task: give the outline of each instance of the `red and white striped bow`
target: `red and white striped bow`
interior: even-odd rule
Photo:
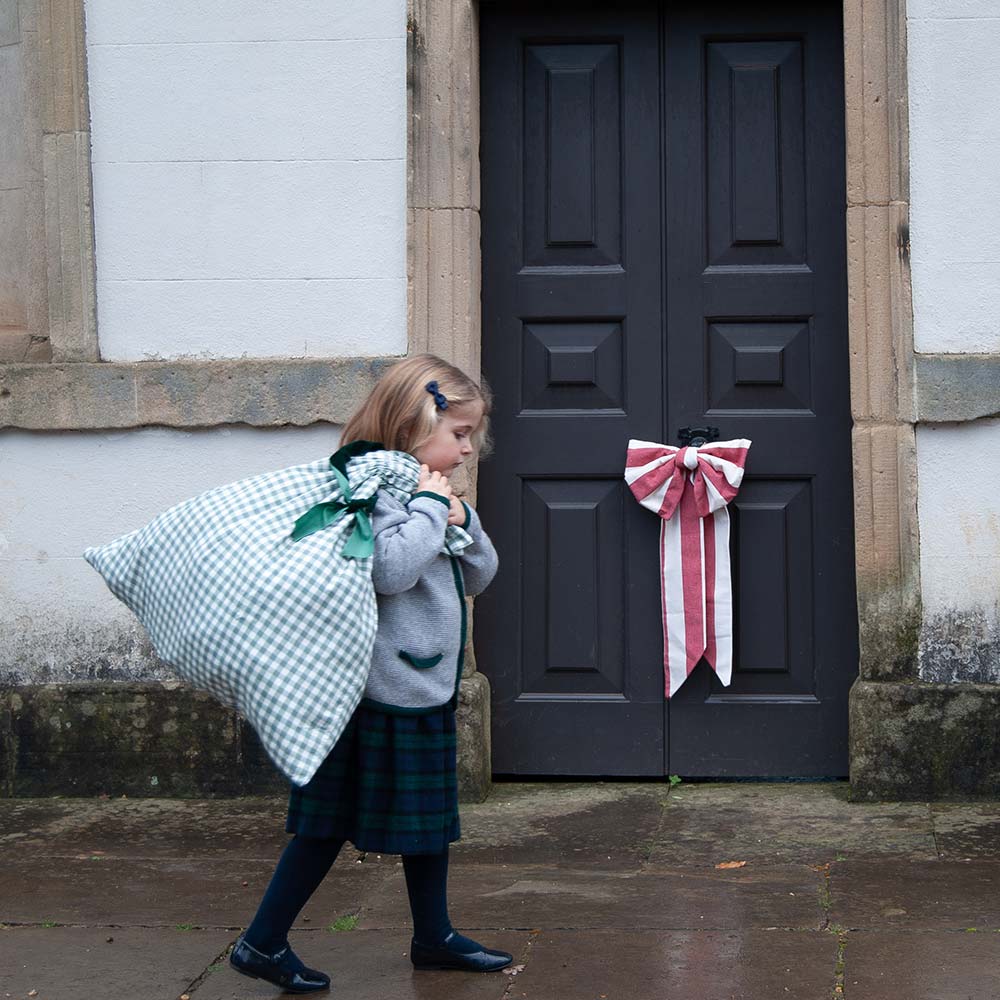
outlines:
[[[666,698],[673,696],[703,655],[726,687],[730,684],[732,665],[732,605],[729,548],[729,517],[726,505],[737,495],[751,441],[741,439],[680,448],[632,439],[628,445],[625,479],[639,503],[662,517],[660,544],[661,596]]]

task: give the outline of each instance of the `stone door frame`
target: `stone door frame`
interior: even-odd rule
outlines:
[[[861,655],[859,684],[915,677],[920,615],[915,429],[917,423],[909,261],[908,217],[909,197],[905,0],[844,0],[844,29],[849,335],[853,432],[856,562]],[[471,371],[479,371],[481,351],[480,283],[479,68],[478,7],[476,0],[409,0],[408,35],[408,249],[410,350],[440,353]],[[927,366],[934,376],[948,380],[950,358]]]

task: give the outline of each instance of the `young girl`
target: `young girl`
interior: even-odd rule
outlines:
[[[406,505],[380,490],[372,518],[374,541],[372,576],[378,604],[378,626],[365,696],[337,743],[308,785],[291,790],[286,830],[294,835],[284,851],[254,919],[235,945],[229,961],[238,972],[274,983],[293,993],[329,989],[330,977],[303,964],[288,945],[287,934],[299,912],[326,875],[346,840],[367,852],[401,854],[414,926],[409,959],[415,967],[490,972],[511,964],[512,955],[486,947],[454,931],[449,919],[446,894],[449,843],[458,839],[455,710],[466,641],[466,594],[479,594],[489,583],[497,570],[497,555],[474,510],[454,495],[448,477],[475,453],[486,451],[491,393],[438,357],[422,354],[392,366],[342,431],[341,451],[352,457],[376,449],[407,451],[422,464],[418,486]],[[463,526],[474,542],[456,557],[443,550],[447,525]]]

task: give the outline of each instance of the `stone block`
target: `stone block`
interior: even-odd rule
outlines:
[[[873,680],[916,676],[916,658],[919,624],[917,487],[914,429],[910,424],[856,425],[852,433],[855,492],[855,541],[862,676]]]
[[[431,352],[444,358],[475,378],[479,377],[481,365],[481,303],[480,217],[478,211],[413,209],[408,214],[409,293],[408,297],[410,353]]]
[[[175,797],[228,795],[241,793],[240,728],[236,714],[202,692],[153,684],[58,684],[13,688],[9,696],[15,764],[13,794],[20,796],[62,795],[159,796]]]
[[[25,361],[31,348],[31,335],[24,329],[0,329],[0,364],[20,363]]]
[[[37,32],[38,28],[38,9],[39,5],[37,0],[14,0],[19,9],[19,17],[22,35],[29,32]]]
[[[0,5],[0,47],[12,46],[17,44],[20,39],[20,30],[18,4],[17,0],[5,0]]]
[[[0,330],[0,364],[11,364],[24,363],[31,364],[46,363],[50,361],[52,356],[50,340],[46,337],[36,336],[31,335],[29,331],[16,329]]]
[[[480,199],[479,180],[479,94],[478,27],[473,0],[409,0],[408,85],[410,185],[409,205],[419,208],[478,208]]]
[[[240,723],[240,781],[246,795],[286,795],[289,787],[288,781],[268,756],[252,726],[241,718]]]
[[[40,5],[38,29],[44,69],[41,82],[42,88],[43,128],[46,133],[69,133],[89,129],[89,104],[87,90],[86,57],[84,37],[84,3],[79,0],[47,0]]]
[[[274,360],[207,361],[26,365],[0,367],[0,427],[59,430],[109,429],[145,426],[196,427],[241,423],[253,426],[303,426],[319,422],[343,424],[395,358],[342,358],[319,361],[286,359]]]
[[[75,132],[56,135],[46,135],[43,141],[46,239],[48,270],[48,312],[53,353],[58,361],[94,361],[98,359],[92,195],[90,165],[89,132]]]
[[[921,422],[959,422],[1000,415],[1000,353],[988,354],[916,354],[915,359],[916,395],[917,416]]]
[[[881,591],[868,591],[859,594],[860,676],[866,680],[881,681],[913,679],[917,677],[920,635],[920,605],[913,592],[900,587],[888,587]]]
[[[898,367],[907,360],[902,357],[895,333],[891,294],[893,269],[899,266],[895,259],[897,234],[890,232],[890,212],[886,205],[848,207],[847,212],[848,317],[850,332],[852,414],[856,420],[894,422],[898,415]]]
[[[52,345],[49,337],[39,336],[32,336],[24,360],[25,363],[34,364],[49,363],[52,359]]]
[[[24,189],[0,190],[0,285],[0,328],[17,328],[24,331],[28,329],[27,294],[28,273],[27,268],[28,249],[27,244],[26,221],[27,197]],[[18,358],[11,357],[8,351],[4,360],[23,360],[23,356]]]
[[[461,802],[481,802],[488,796],[491,786],[490,693],[489,681],[483,674],[477,673],[463,679],[461,683],[457,711],[458,743],[458,769],[459,797]]]
[[[906,196],[905,111],[900,109],[898,102],[905,101],[905,14],[901,0],[846,0],[844,7],[846,118],[847,134],[847,187],[849,204],[884,204]]]
[[[854,800],[896,800],[990,798],[1000,795],[1000,685],[873,682],[859,679],[852,686],[849,701],[850,723],[850,778]]]
[[[24,64],[24,46],[10,42],[3,43],[3,9],[11,7],[10,2],[0,5],[0,190],[8,190],[24,185],[26,178],[26,160],[27,148]]]

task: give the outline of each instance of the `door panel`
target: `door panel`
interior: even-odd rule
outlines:
[[[669,109],[666,120],[667,392],[670,428],[705,422],[719,427],[722,438],[745,437],[753,440],[743,486],[733,505],[733,574],[736,637],[733,678],[725,688],[703,661],[669,704],[669,769],[690,776],[814,776],[847,774],[847,693],[857,666],[846,303],[841,26],[838,5],[714,5],[671,12],[666,22],[664,76]]]
[[[622,442],[642,428],[662,427],[662,336],[659,186],[658,13],[655,6],[628,4],[613,10],[578,5],[556,14],[506,6],[482,8],[482,120],[483,219],[489,247],[484,256],[484,372],[497,389],[493,429],[500,447],[480,468],[480,502],[502,561],[495,583],[476,602],[476,649],[493,686],[493,761],[498,773],[662,775],[664,757],[662,683],[655,670],[659,598],[654,589],[634,586],[656,572],[655,526],[636,518],[622,481]]]
[[[621,138],[620,42],[534,44],[527,42],[523,49],[524,70],[523,109],[525,144],[524,178],[525,186],[524,243],[525,267],[620,265],[621,261]]]

